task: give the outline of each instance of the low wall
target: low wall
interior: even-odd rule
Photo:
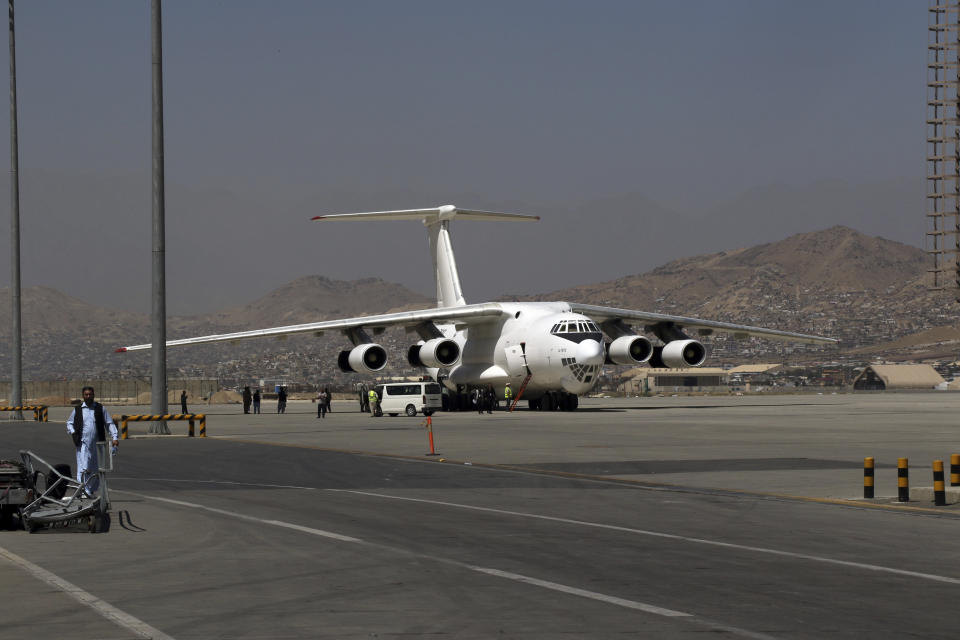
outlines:
[[[151,384],[149,380],[137,379],[76,379],[74,380],[42,381],[28,381],[23,383],[22,399],[25,403],[38,402],[53,406],[70,404],[72,400],[81,398],[83,386],[94,386],[97,399],[106,402],[135,402],[140,395],[151,391]],[[168,392],[175,392],[177,400],[181,390],[186,390],[190,401],[197,401],[219,390],[218,379],[198,378],[170,379],[167,384]],[[0,401],[9,402],[10,398],[11,385],[10,381],[0,381]]]

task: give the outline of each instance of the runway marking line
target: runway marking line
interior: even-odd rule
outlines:
[[[437,460],[416,456],[369,451],[329,448],[320,446],[246,439],[227,436],[212,436],[211,439],[220,439],[251,444],[307,449],[327,452],[395,459],[424,463],[445,464],[551,476],[628,486],[653,491],[672,491],[688,493],[723,494],[822,504],[847,507],[935,515],[943,517],[960,517],[960,511],[950,511],[943,508],[921,507],[912,505],[864,502],[856,499],[831,498],[753,491],[738,489],[696,487],[607,476],[602,476],[542,469],[512,465],[463,461],[446,458],[441,460]]]
[[[309,534],[381,549],[394,553],[423,558],[435,562],[465,569],[485,575],[501,578],[571,595],[664,617],[684,619],[695,624],[708,627],[713,631],[721,631],[756,640],[776,640],[773,636],[719,623],[690,613],[665,608],[650,604],[618,597],[492,568],[480,566],[367,541],[353,537],[276,520],[268,520],[245,514],[184,501],[158,497],[125,490],[110,489],[112,493],[121,493],[164,503],[207,511],[252,522],[285,528]],[[381,494],[367,494],[383,498]]]
[[[63,592],[115,624],[132,632],[139,637],[156,640],[175,640],[172,637],[88,592],[12,552],[0,546],[0,557],[19,567],[34,577]]]
[[[397,500],[439,505],[471,510],[563,523],[661,538],[732,549],[761,553],[867,570],[911,577],[952,584],[960,584],[960,578],[917,572],[878,565],[848,561],[814,555],[692,537],[607,524],[550,516],[456,503],[344,489],[325,489],[325,491],[355,494]]]

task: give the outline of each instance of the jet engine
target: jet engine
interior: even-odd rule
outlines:
[[[646,337],[637,335],[624,335],[607,344],[607,364],[628,365],[634,365],[643,363],[649,360],[653,352],[652,343]]]
[[[652,356],[648,362],[651,367],[684,368],[701,366],[705,360],[706,354],[705,346],[698,341],[690,339],[669,341],[664,347],[654,347]]]
[[[411,366],[419,366],[431,368],[437,368],[448,367],[456,363],[460,357],[460,347],[455,341],[444,338],[435,338],[420,344],[411,346],[408,351],[408,360]]]
[[[342,350],[338,357],[338,365],[341,371],[347,372],[370,373],[383,369],[387,360],[387,354],[383,347],[378,344],[366,343],[357,346],[350,350]]]

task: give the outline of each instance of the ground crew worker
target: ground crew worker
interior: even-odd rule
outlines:
[[[371,388],[368,393],[368,399],[371,413],[371,417],[377,417],[382,414],[380,411],[379,402],[379,398],[375,389]]]
[[[360,412],[370,412],[369,401],[369,396],[366,387],[363,383],[357,383],[356,388],[358,392],[360,407]]]
[[[509,382],[505,384],[504,396],[506,407],[505,405],[505,410],[509,411],[511,402],[513,397],[513,393]]]

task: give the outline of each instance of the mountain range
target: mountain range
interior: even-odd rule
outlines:
[[[672,261],[648,272],[597,283],[526,296],[503,296],[503,300],[564,300],[706,318],[837,337],[843,342],[840,351],[756,340],[739,342],[716,336],[711,342],[712,364],[763,359],[866,359],[924,351],[950,354],[950,327],[960,324],[960,308],[948,297],[926,291],[927,254],[915,247],[837,226],[820,231],[793,235],[783,240]],[[29,287],[22,292],[25,379],[49,379],[94,376],[150,376],[149,353],[113,354],[115,347],[150,341],[149,315],[104,308],[47,287]],[[245,305],[203,315],[168,318],[169,339],[433,306],[434,300],[377,277],[345,282],[316,275],[298,278]],[[294,337],[284,341],[253,340],[236,343],[168,349],[168,367],[171,377],[201,375],[231,379],[282,378],[308,381],[344,379],[336,369],[336,353],[348,343],[331,335],[322,338]],[[390,367],[405,369],[404,349],[411,339],[400,330],[390,330],[380,337],[393,357]],[[0,372],[10,371],[10,324],[0,324]],[[9,318],[9,289],[0,291],[0,317]],[[941,328],[924,339],[924,331]]]

